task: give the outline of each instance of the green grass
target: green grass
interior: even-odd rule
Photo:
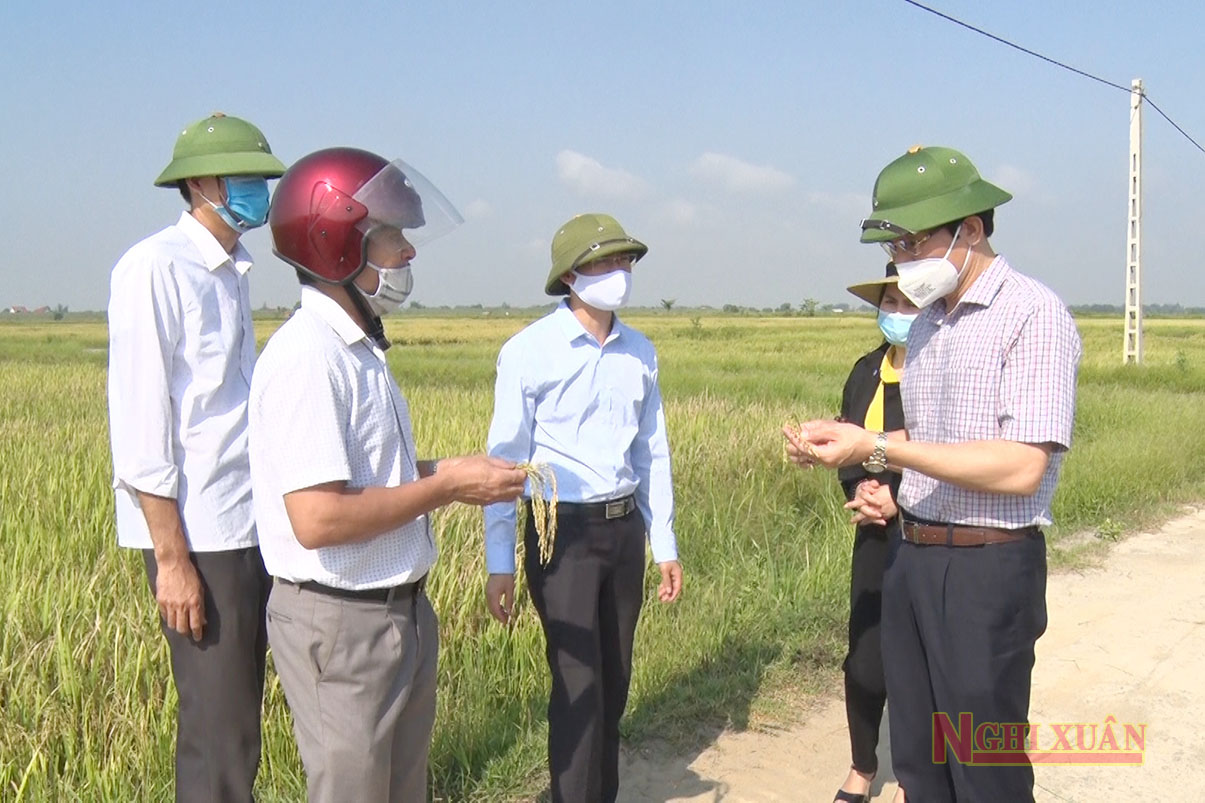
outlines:
[[[778,430],[785,417],[835,415],[843,381],[854,360],[877,343],[869,317],[788,319],[648,314],[630,319],[658,345],[675,472],[678,535],[687,579],[682,602],[663,607],[650,596],[641,622],[625,737],[631,745],[665,740],[685,749],[701,747],[722,727],[791,714],[791,702],[830,676],[842,656],[851,532],[832,474],[784,467]],[[176,699],[140,558],[115,546],[104,396],[106,335],[102,324],[73,321],[0,324],[0,556],[0,800],[163,800],[170,789]],[[1205,322],[1184,320],[1148,321],[1146,366],[1120,366],[1121,322],[1080,320],[1085,342],[1075,443],[1056,499],[1052,551],[1068,533],[1091,532],[1110,539],[1205,496]],[[482,525],[479,510],[455,506],[437,515],[442,553],[430,589],[442,626],[439,711],[431,757],[433,796],[446,800],[523,800],[543,789],[546,679],[539,628],[528,600],[520,598],[520,623],[509,632],[492,623],[483,605]],[[419,450],[432,456],[482,449],[491,411],[493,367],[499,344],[527,321],[518,317],[439,318],[391,319],[389,362],[411,404]],[[264,713],[265,743],[258,793],[265,802],[303,799],[304,782],[279,684],[271,672]],[[259,321],[260,344],[280,322]]]

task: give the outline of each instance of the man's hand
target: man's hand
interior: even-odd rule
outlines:
[[[661,602],[666,603],[674,602],[681,594],[683,583],[683,570],[678,560],[664,561],[657,564],[662,577],[658,590],[658,596]]]
[[[850,523],[855,525],[870,523],[885,526],[888,520],[896,515],[898,509],[891,495],[891,486],[876,479],[868,479],[860,482],[856,489],[854,499],[846,504],[845,508],[855,511]]]
[[[514,606],[515,583],[514,574],[489,574],[485,590],[486,602],[492,616],[504,625],[509,625]]]
[[[527,474],[512,462],[484,455],[473,455],[456,458],[446,458],[440,461],[437,474],[450,482],[454,501],[475,505],[483,505],[514,500],[523,492]]]
[[[201,641],[206,623],[204,603],[204,588],[194,565],[186,554],[181,558],[162,561],[157,560],[157,568],[155,582],[156,601],[160,612],[169,628],[183,635],[191,635],[194,641]]]
[[[815,420],[802,424],[798,435],[784,427],[784,433],[788,441],[788,456],[796,463],[820,464],[830,468],[837,468],[862,462],[873,453],[875,433],[853,424],[823,420]]]
[[[801,429],[789,424],[782,427],[782,432],[786,440],[785,447],[785,453],[788,460],[802,468],[813,468],[817,462],[811,446],[802,437]]]
[[[158,607],[167,627],[183,635],[191,635],[196,642],[201,640],[206,623],[203,585],[191,558],[176,500],[136,491],[137,498],[147,524],[153,547],[156,566],[155,594]]]

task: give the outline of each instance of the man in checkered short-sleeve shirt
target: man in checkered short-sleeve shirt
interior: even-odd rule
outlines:
[[[962,765],[949,750],[945,761],[936,761],[938,713],[955,723],[964,711],[996,733],[996,724],[1027,722],[1034,646],[1046,626],[1046,555],[1041,527],[1051,524],[1050,507],[1063,457],[1071,445],[1081,340],[1066,306],[1047,286],[1016,271],[987,242],[994,229],[994,209],[1012,196],[982,179],[965,155],[948,148],[914,148],[887,166],[876,180],[872,217],[862,222],[862,241],[882,244],[898,266],[900,290],[922,309],[910,332],[906,369],[901,389],[906,429],[877,434],[846,423],[810,421],[799,434],[787,431],[789,455],[800,465],[840,466],[861,462],[871,472],[889,465],[904,471],[898,502],[904,538],[892,544],[884,580],[882,626],[893,765],[903,796],[912,801],[1033,801],[1033,772],[1023,757],[1013,766]],[[867,499],[854,518],[876,519],[895,514]]]
[[[386,341],[379,316],[398,308],[408,295],[414,247],[460,221],[448,201],[408,165],[356,149],[335,147],[303,157],[281,177],[269,214],[275,253],[295,268],[302,283],[300,309],[269,339],[251,381],[249,419],[251,476],[264,565],[277,579],[267,605],[267,634],[290,709],[311,803],[343,801],[421,801],[427,798],[426,765],[436,706],[437,621],[423,589],[437,552],[428,513],[452,501],[479,505],[516,499],[527,476],[512,463],[482,455],[435,460],[417,460],[408,405],[385,362]]]

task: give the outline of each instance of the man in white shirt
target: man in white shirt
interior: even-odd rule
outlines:
[[[437,553],[428,513],[450,502],[482,504],[518,498],[526,475],[510,462],[480,455],[432,461],[417,460],[408,405],[385,363],[387,344],[379,316],[398,308],[409,294],[414,248],[461,221],[449,202],[410,166],[353,148],[332,148],[308,155],[291,167],[277,187],[270,216],[275,252],[297,270],[302,286],[300,309],[271,337],[259,361],[251,389],[250,433],[252,478],[262,554],[269,572],[277,578],[268,606],[268,628],[274,659],[291,710],[311,801],[425,801],[426,765],[434,717],[438,624],[423,588]]]
[[[615,800],[618,790],[619,721],[627,704],[634,635],[642,603],[646,531],[661,575],[659,599],[670,603],[680,595],[682,578],[673,529],[673,497],[668,444],[660,394],[655,350],[647,337],[623,324],[613,313],[628,302],[633,264],[649,250],[606,214],[578,215],[562,226],[552,240],[552,268],[545,285],[547,294],[568,296],[556,310],[522,330],[504,345],[498,358],[494,415],[488,441],[491,456],[548,465],[555,475],[558,495],[556,533],[550,560],[544,565],[534,519],[528,514],[525,535],[525,567],[532,598],[544,629],[552,686],[548,711],[551,800],[583,803]],[[508,624],[515,595],[515,506],[498,504],[486,508],[487,603],[494,618]]]
[[[260,130],[244,120],[217,113],[184,129],[177,139],[172,160],[154,184],[179,189],[189,207],[176,224],[132,246],[113,268],[108,316],[110,340],[108,390],[118,541],[122,547],[141,549],[169,648],[179,702],[175,767],[177,801],[250,801],[260,755],[260,712],[266,653],[265,605],[270,584],[257,549],[247,448],[247,402],[255,351],[247,279],[252,260],[238,240],[243,232],[265,223],[268,204],[267,180],[285,172]]]

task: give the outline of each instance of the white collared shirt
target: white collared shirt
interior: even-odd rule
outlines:
[[[283,501],[286,493],[332,482],[345,482],[353,488],[394,487],[419,479],[408,406],[386,364],[385,355],[333,299],[313,287],[301,287],[301,308],[270,338],[258,362],[252,383],[249,415],[251,470],[262,557],[269,574],[295,582],[314,581],[333,587],[359,590],[392,586],[420,579],[436,561],[436,547],[427,514],[364,542],[308,550],[297,541]]]
[[[246,273],[253,263],[241,243],[229,255],[212,234],[186,211],[175,224],[132,246],[113,267],[108,312],[109,348],[108,397],[118,539],[120,546],[148,549],[154,546],[135,492],[176,499],[191,552],[232,550],[256,545],[247,446],[247,400],[256,352]]]
[[[611,332],[600,347],[564,301],[556,310],[520,331],[503,346],[498,357],[494,413],[488,437],[489,454],[516,462],[548,463],[557,476],[558,501],[574,503],[606,501],[633,494],[646,525],[655,562],[677,560],[670,455],[658,381],[656,351],[647,337],[614,318]],[[485,507],[487,570],[491,573],[513,573],[515,566],[516,517],[514,503],[499,503]]]

